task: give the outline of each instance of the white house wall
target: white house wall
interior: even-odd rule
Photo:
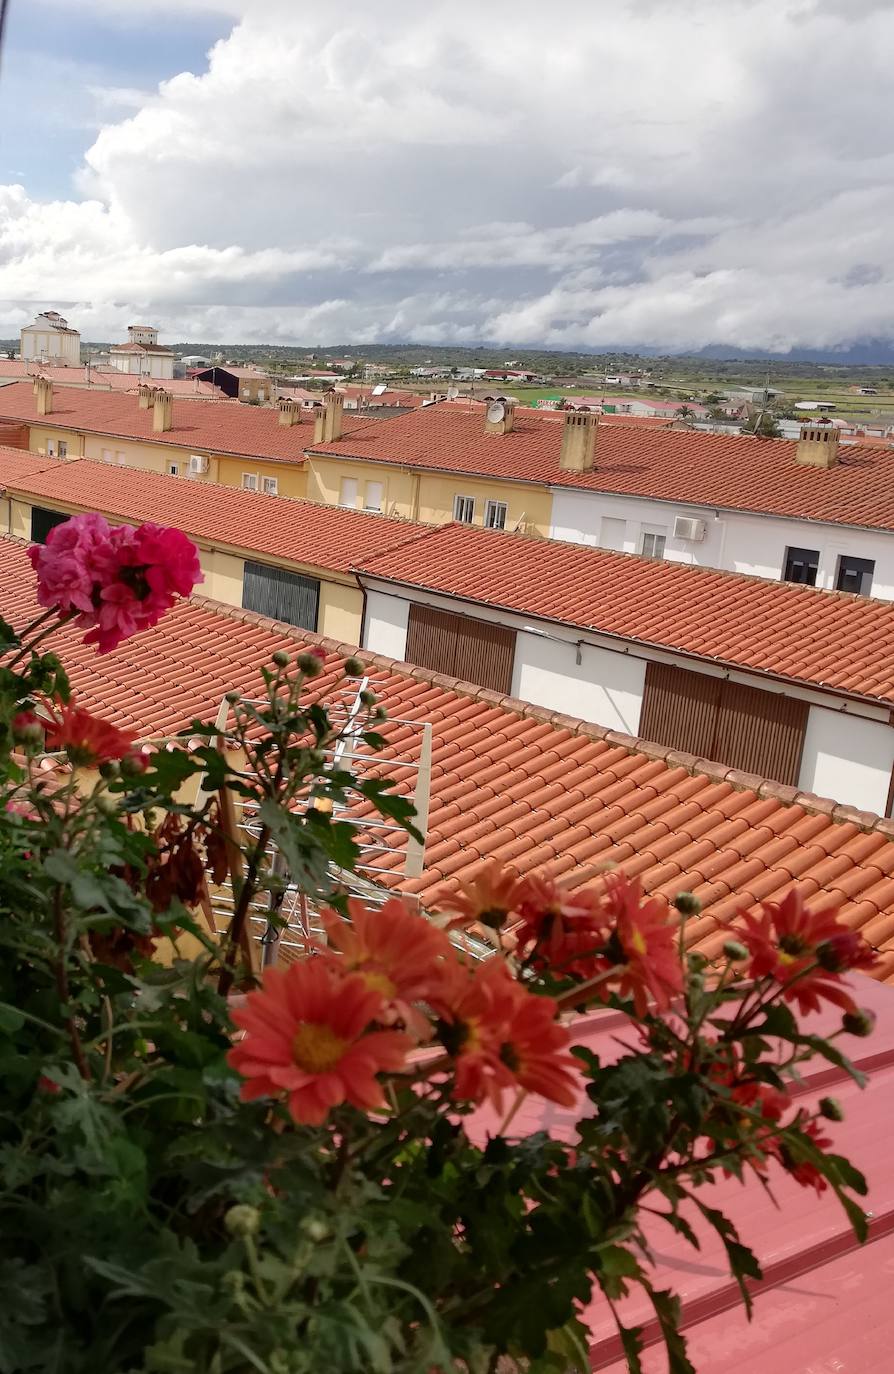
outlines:
[[[758,515],[610,494],[557,488],[553,490],[551,538],[597,546],[609,545],[630,553],[640,553],[643,528],[666,527],[665,557],[669,560],[724,569],[774,579],[782,577],[787,547],[809,548],[820,551],[817,587],[834,589],[839,557],[844,554],[875,561],[872,596],[894,601],[894,532],[787,519],[770,515]],[[674,519],[680,516],[699,518],[706,523],[705,538],[699,542],[673,539]],[[624,538],[619,541],[617,521],[625,521]],[[603,519],[609,522],[603,535]]]
[[[894,762],[894,728],[885,722],[863,719],[811,705],[805,735],[798,785],[804,790],[884,815]]]
[[[375,652],[398,661],[405,661],[410,601],[396,596],[370,591],[367,598],[366,615],[363,639],[363,645]]]
[[[512,694],[517,698],[634,735],[638,733],[645,681],[645,661],[584,644],[580,648],[581,663],[577,665],[577,646],[519,630],[516,639]]]

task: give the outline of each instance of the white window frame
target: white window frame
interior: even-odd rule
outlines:
[[[247,491],[258,492],[258,473],[243,472],[241,475],[241,489]]]
[[[367,480],[364,486],[364,503],[363,507],[364,511],[375,513],[380,513],[384,510],[385,496],[385,486],[384,482],[372,480]],[[370,504],[369,494],[371,486],[379,489],[379,501],[377,505]]]
[[[454,495],[453,512],[453,518],[455,522],[466,524],[470,525],[474,523],[475,509],[475,497],[461,494]],[[468,518],[465,518],[463,511],[468,510]]]
[[[508,503],[489,498],[485,503],[484,518],[484,527],[490,529],[505,529],[508,516]],[[502,510],[502,521],[498,524],[495,518],[500,510]]]
[[[180,473],[180,465],[178,461],[170,461],[168,465],[168,475],[172,476],[179,477]]]
[[[278,477],[263,476],[262,481],[262,489],[264,494],[274,496],[278,495]]]
[[[667,531],[666,527],[646,526],[641,528],[639,552],[641,556],[656,561],[663,561],[666,553]]]
[[[46,456],[56,456],[56,439],[48,439],[46,446]]]

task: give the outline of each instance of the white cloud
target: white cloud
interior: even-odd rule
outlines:
[[[103,126],[85,153],[74,199],[42,204],[14,186],[0,194],[0,335],[36,304],[62,304],[89,337],[117,335],[133,313],[148,314],[177,339],[500,341],[573,347],[647,344],[683,348],[718,342],[744,347],[826,347],[893,335],[894,253],[886,230],[894,205],[885,114],[894,14],[883,0],[623,0],[599,7],[584,0],[506,0],[421,7],[404,0],[346,0],[334,11],[288,0],[177,0],[176,9],[230,16],[232,31],[211,49],[206,71],[178,73],[150,94],[107,87],[97,95]],[[133,0],[126,21],[150,23],[169,0]],[[111,0],[89,0],[90,8],[122,23]]]

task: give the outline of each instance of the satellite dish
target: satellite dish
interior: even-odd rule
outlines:
[[[486,417],[489,423],[496,424],[501,422],[505,418],[506,410],[505,404],[501,400],[497,400],[490,403],[486,413]]]
[[[380,383],[374,386],[371,394],[374,396],[378,396],[382,395],[386,392],[387,388],[385,384]]]
[[[459,395],[459,388],[452,386],[447,389],[447,399],[451,401],[457,399]]]

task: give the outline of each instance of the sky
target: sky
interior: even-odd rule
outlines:
[[[894,18],[892,0],[471,0],[422,5],[416,0],[341,0],[337,7],[301,0],[11,0],[0,82],[0,337],[10,337],[40,309],[59,308],[88,340],[120,339],[133,320],[157,324],[167,342],[500,344],[563,349],[650,348],[683,351],[721,344],[740,351],[834,349],[894,338],[894,125],[890,116]]]

